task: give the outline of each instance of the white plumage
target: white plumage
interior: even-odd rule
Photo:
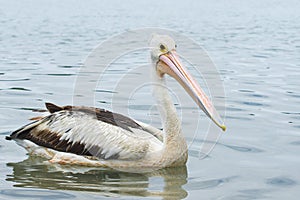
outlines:
[[[176,111],[166,88],[165,77],[165,73],[176,79],[184,88],[199,106],[216,125],[225,130],[225,126],[219,121],[219,117],[214,110],[212,104],[191,76],[182,65],[175,51],[175,41],[168,36],[160,35],[154,35],[150,43],[152,63],[152,76],[154,83],[153,95],[157,102],[163,125],[163,131],[116,113],[101,109],[86,107],[66,106],[62,107],[49,103],[45,103],[50,114],[13,132],[7,139],[12,139],[25,148],[29,153],[46,157],[51,163],[88,165],[91,166],[104,166],[118,168],[158,168],[183,165],[187,162],[187,145],[181,131],[181,123],[177,116]]]

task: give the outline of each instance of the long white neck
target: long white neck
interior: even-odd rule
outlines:
[[[159,113],[162,121],[164,136],[164,149],[163,156],[169,156],[167,157],[175,156],[174,159],[181,157],[187,152],[187,145],[181,131],[181,124],[180,120],[177,115],[176,109],[169,94],[168,90],[166,86],[166,82],[165,77],[159,77],[156,72],[157,71],[153,69],[152,78],[154,82],[153,91],[153,95],[156,101]],[[155,69],[155,67],[152,68]]]

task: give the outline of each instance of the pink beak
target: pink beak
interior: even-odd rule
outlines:
[[[157,66],[160,73],[165,74],[165,73],[171,76],[176,79],[196,103],[211,120],[224,131],[226,130],[226,126],[223,123],[220,116],[219,115],[210,100],[197,83],[184,67],[183,67],[175,50],[166,53],[160,56],[159,61]]]

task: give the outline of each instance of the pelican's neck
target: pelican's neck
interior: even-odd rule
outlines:
[[[164,76],[160,77],[154,69],[153,71],[152,78],[154,82],[153,93],[154,98],[155,98],[162,122],[164,135],[164,154],[170,156],[178,156],[182,157],[187,151],[187,147],[186,142],[182,134],[181,129],[181,122],[177,115],[176,109],[169,94],[168,90],[166,86],[166,81]]]

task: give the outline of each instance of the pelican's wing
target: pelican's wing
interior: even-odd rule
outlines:
[[[117,159],[126,160],[139,159],[145,156],[146,153],[155,151],[161,148],[162,142],[150,132],[145,129],[135,121],[122,115],[105,110],[85,107],[74,107],[70,106],[60,107],[53,104],[46,104],[47,107],[51,114],[39,120],[29,124],[13,132],[7,139],[27,139],[39,145],[59,151],[73,153],[79,155],[90,156],[94,156],[101,159]]]

